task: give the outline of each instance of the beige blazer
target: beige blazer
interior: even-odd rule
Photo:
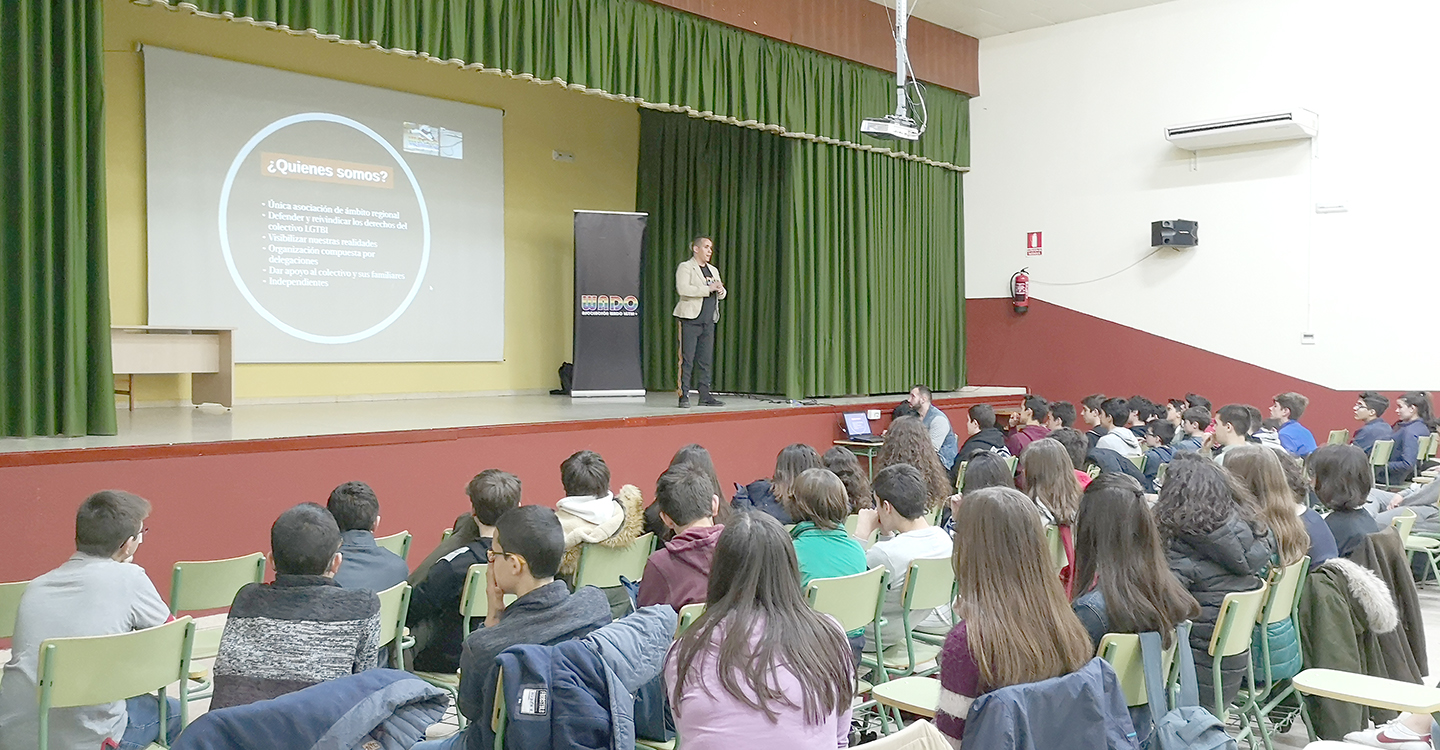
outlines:
[[[675,317],[687,320],[695,320],[700,314],[704,299],[710,292],[700,265],[693,256],[677,266],[675,281],[676,289],[679,299],[673,311]],[[713,278],[720,279],[720,273],[713,264],[706,264]],[[724,300],[727,293],[722,290],[718,298]],[[719,312],[717,306],[716,310],[717,320]]]

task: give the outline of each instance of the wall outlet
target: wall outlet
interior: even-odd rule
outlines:
[[[881,418],[881,410],[877,409],[868,409],[866,415],[869,420],[877,420]]]
[[[1301,344],[1304,345],[1313,345],[1316,343],[1315,339],[1315,335],[1312,333],[1302,333]]]
[[[574,162],[575,160],[573,153],[554,150],[556,151],[552,151],[552,156],[553,160],[561,162]]]

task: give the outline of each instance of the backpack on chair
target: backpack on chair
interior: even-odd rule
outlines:
[[[1199,694],[1192,650],[1189,645],[1190,622],[1178,625],[1175,632],[1179,677],[1179,693],[1176,707],[1166,712],[1166,684],[1161,667],[1162,641],[1159,633],[1149,632],[1139,634],[1146,688],[1154,729],[1144,746],[1147,750],[1238,750],[1238,743],[1228,735],[1222,722],[1212,713],[1199,705]]]

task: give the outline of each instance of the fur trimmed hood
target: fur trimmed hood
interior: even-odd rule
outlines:
[[[1333,569],[1345,578],[1350,594],[1371,631],[1377,634],[1392,632],[1399,625],[1399,614],[1391,591],[1381,578],[1371,571],[1345,558],[1333,558],[1323,563],[1320,567]]]
[[[581,545],[589,543],[614,548],[628,547],[641,535],[644,525],[643,497],[638,487],[626,484],[613,499],[617,511],[607,522],[596,525],[560,508],[556,510],[565,532],[566,549],[559,571],[562,576],[571,576],[577,571]]]

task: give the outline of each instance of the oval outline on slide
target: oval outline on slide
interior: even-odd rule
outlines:
[[[371,128],[350,118],[325,112],[311,112],[288,116],[275,121],[258,131],[238,152],[225,178],[219,200],[219,218],[218,225],[222,254],[233,281],[250,306],[266,320],[280,330],[294,337],[314,343],[331,345],[350,343],[368,338],[384,330],[405,312],[418,294],[427,271],[430,252],[430,230],[427,206],[420,186],[408,164],[396,149]],[[244,161],[262,140],[285,127],[302,122],[330,122],[350,127],[368,136],[384,148],[396,161],[409,180],[417,199],[423,236],[421,262],[414,282],[408,295],[390,315],[378,323],[360,332],[336,336],[315,334],[297,328],[281,320],[262,305],[253,295],[241,277],[233,258],[228,238],[228,222],[227,215],[233,181]]]

